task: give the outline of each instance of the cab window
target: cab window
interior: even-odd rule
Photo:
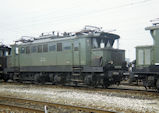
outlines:
[[[19,54],[19,48],[17,47],[15,47],[15,53],[16,55]]]
[[[92,41],[91,45],[92,43],[92,48],[112,48],[114,43],[114,40],[105,38],[92,38],[91,43]]]

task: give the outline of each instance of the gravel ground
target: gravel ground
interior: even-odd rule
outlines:
[[[42,101],[52,102],[56,103],[69,104],[79,106],[85,106],[95,108],[110,110],[128,113],[135,112],[159,113],[159,94],[155,94],[158,96],[153,96],[141,94],[131,93],[126,93],[122,91],[115,92],[111,91],[106,92],[108,91],[101,90],[103,91],[97,90],[86,90],[82,89],[66,88],[51,86],[50,87],[43,85],[45,86],[37,85],[15,84],[11,85],[11,84],[0,83],[0,96],[10,96],[14,97],[32,99]]]

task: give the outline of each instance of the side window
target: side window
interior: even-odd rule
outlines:
[[[76,41],[74,43],[74,51],[78,51],[79,49],[79,43],[80,42]]]
[[[68,43],[63,43],[63,49],[66,50],[70,50],[71,48],[71,43],[67,42]]]
[[[57,43],[57,51],[62,51],[62,43]]]
[[[21,47],[20,53],[24,54],[25,52],[25,47]]]
[[[42,45],[38,45],[38,53],[41,53],[42,51]]]
[[[30,46],[27,46],[26,49],[26,54],[29,54],[30,52]]]
[[[49,47],[49,51],[56,51],[56,45],[50,45]]]
[[[145,59],[145,63],[146,65],[150,65],[151,63],[151,50],[149,49],[145,49],[145,57],[144,55]]]
[[[37,51],[37,46],[32,46],[31,48],[31,52],[34,53],[38,52]]]
[[[139,65],[143,65],[144,63],[144,51],[141,49],[139,49],[138,52],[138,63]]]
[[[48,44],[44,44],[43,47],[43,52],[48,52]]]

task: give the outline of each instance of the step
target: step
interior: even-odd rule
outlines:
[[[79,70],[83,69],[80,67],[76,67],[74,68],[73,66],[73,69]]]
[[[73,79],[70,80],[73,82],[83,82],[83,80]]]
[[[82,75],[79,73],[72,73],[72,75],[77,76]]]
[[[83,67],[75,66],[73,67],[72,68],[72,69],[76,69],[79,70],[83,69]]]

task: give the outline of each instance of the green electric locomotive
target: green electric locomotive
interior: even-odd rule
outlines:
[[[51,82],[54,84],[67,84],[71,83],[76,84],[84,84],[94,86],[100,86],[107,87],[113,84],[119,84],[122,79],[124,70],[126,72],[125,54],[124,50],[117,49],[113,49],[114,41],[119,39],[118,35],[102,31],[101,29],[96,27],[91,26],[87,26],[82,30],[75,33],[67,33],[65,32],[62,34],[54,32],[46,35],[43,32],[42,35],[37,38],[33,37],[27,40],[23,39],[16,41],[16,43],[10,47],[12,47],[11,54],[8,58],[7,63],[7,67],[5,70],[5,78],[11,79],[17,81],[28,81],[44,83],[47,82]]]

